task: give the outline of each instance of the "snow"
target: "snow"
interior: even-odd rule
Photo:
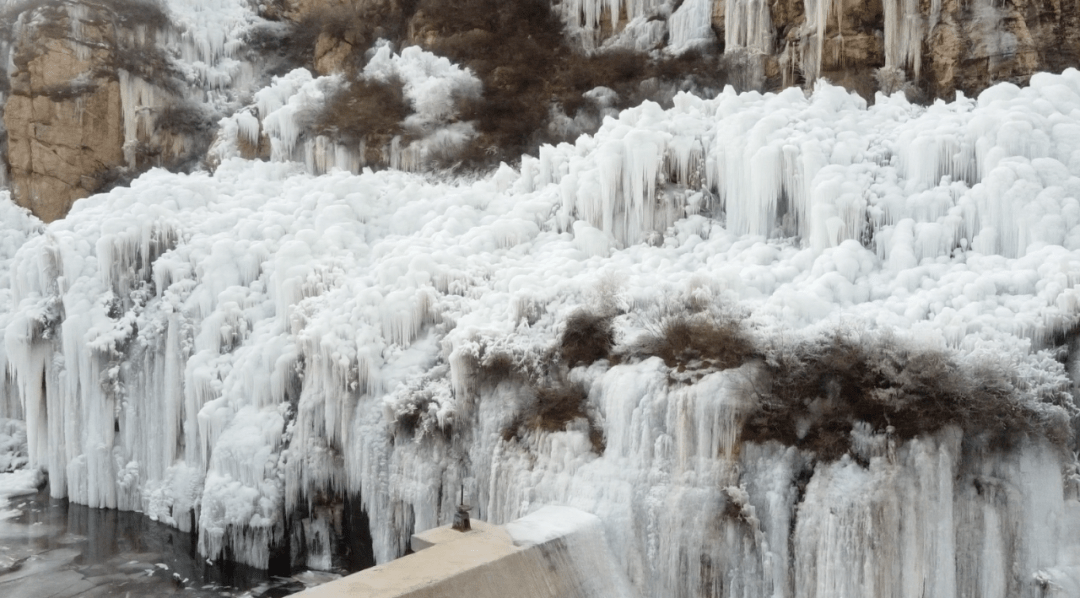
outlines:
[[[444,122],[454,115],[454,102],[456,97],[477,97],[481,91],[481,82],[467,69],[462,69],[445,58],[423,50],[418,46],[410,46],[403,49],[400,54],[394,54],[391,45],[384,41],[376,44],[376,51],[363,70],[364,77],[386,82],[396,78],[402,81],[404,94],[415,112],[410,118],[415,120],[414,126]]]
[[[528,371],[544,372],[567,316],[584,307],[613,313],[619,343],[630,343],[688,305],[738,317],[764,343],[785,343],[827,334],[892,334],[900,345],[942,349],[966,363],[994,358],[1017,371],[1020,401],[1050,418],[1068,417],[1064,407],[1043,402],[1044,390],[1070,383],[1047,350],[1076,327],[1080,275],[1080,135],[1071,115],[1080,97],[1080,71],[1059,75],[1036,75],[1027,89],[1001,84],[976,97],[920,108],[897,96],[866,101],[821,81],[809,97],[797,89],[774,94],[724,92],[709,100],[681,93],[669,110],[649,102],[606,119],[596,134],[550,148],[485,178],[445,180],[399,171],[315,174],[285,149],[301,145],[294,107],[312,105],[332,81],[295,70],[259,94],[233,130],[251,138],[255,118],[282,150],[271,163],[223,155],[214,173],[173,174],[153,169],[126,187],[79,201],[67,218],[43,228],[0,200],[8,245],[4,351],[27,430],[29,467],[49,471],[51,494],[84,504],[142,511],[173,525],[199,527],[201,554],[265,566],[289,515],[320,496],[360,495],[380,563],[402,554],[412,532],[448,522],[462,486],[481,519],[506,523],[552,503],[595,513],[619,565],[645,596],[695,596],[721,579],[732,592],[755,596],[916,595],[961,595],[971,589],[1031,597],[1038,582],[1072,589],[1080,582],[1075,457],[1034,436],[1007,451],[973,451],[955,427],[898,444],[880,430],[854,429],[857,460],[818,463],[794,448],[739,442],[740,419],[752,407],[761,364],[688,376],[655,358],[556,372],[588,390],[588,408],[605,433],[607,450],[597,456],[583,418],[554,433],[536,429],[505,441],[505,430],[536,393],[515,380],[485,380],[479,367],[501,355]],[[439,119],[447,88],[429,82],[432,71],[465,81],[464,71],[407,50],[396,58],[387,50],[375,65],[416,58],[416,107]],[[980,563],[1015,562],[1015,575]]]
[[[270,140],[270,161],[304,163],[309,173],[322,174],[335,169],[357,172],[365,165],[364,145],[350,146],[335,142],[323,135],[308,135],[306,129],[331,96],[348,85],[341,74],[315,77],[307,69],[299,68],[272,80],[271,84],[255,93],[251,105],[219,121],[220,131],[209,153],[216,162],[241,155],[239,140],[257,148],[263,134]],[[454,122],[457,100],[480,95],[481,83],[471,72],[416,46],[406,47],[397,55],[386,40],[380,40],[362,74],[365,79],[402,85],[404,95],[414,112],[400,124],[416,139],[403,146],[399,137],[394,138],[389,149],[389,162],[392,167],[404,170],[420,170],[430,157],[442,152],[450,153],[476,135],[473,125],[467,122]]]

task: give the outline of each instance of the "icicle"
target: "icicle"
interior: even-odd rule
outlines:
[[[671,16],[669,20],[670,38],[668,46],[672,52],[681,53],[691,49],[701,44],[710,42],[715,37],[711,27],[712,11],[712,0],[687,0]]]
[[[775,34],[768,3],[764,0],[726,0],[725,5],[725,53],[731,53],[740,50],[747,50],[754,54],[771,54],[773,50],[773,42]]]
[[[118,73],[120,82],[121,104],[123,115],[124,139],[123,151],[129,168],[135,169],[138,156],[138,143],[149,140],[154,130],[152,109],[159,105],[158,94],[156,87],[120,68]]]
[[[816,81],[819,77],[821,72],[824,54],[824,46],[828,19],[832,13],[842,14],[842,7],[835,7],[837,0],[804,0],[804,8],[808,19],[803,26],[803,34],[799,46],[802,51],[802,59],[800,65],[805,80],[809,83]]]
[[[923,16],[919,8],[919,0],[884,0],[885,24],[884,34],[885,56],[885,68],[912,68],[915,78],[920,77],[923,39],[925,35]]]

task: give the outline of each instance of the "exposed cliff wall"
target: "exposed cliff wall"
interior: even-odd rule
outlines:
[[[9,89],[3,109],[11,190],[16,201],[47,222],[64,217],[75,200],[127,181],[154,165],[182,171],[201,159],[210,140],[216,98],[202,90],[224,87],[208,76],[216,60],[193,52],[202,69],[185,65],[184,31],[174,22],[178,16],[158,0],[112,0],[104,2],[61,0],[12,4],[0,16],[4,54],[9,58],[5,76]]]
[[[11,94],[4,107],[4,122],[8,135],[8,153],[14,197],[46,222],[62,217],[76,200],[102,187],[104,175],[123,160],[123,125],[119,82],[115,72],[107,72],[103,67],[113,62],[115,32],[103,23],[80,19],[90,14],[72,14],[62,6],[47,6],[34,13],[24,13],[13,29],[17,31],[12,50]]]

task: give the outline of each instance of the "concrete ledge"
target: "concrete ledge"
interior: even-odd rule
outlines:
[[[458,532],[447,525],[414,535],[414,547],[418,552],[297,594],[303,598],[450,598],[458,596],[468,598],[579,598],[632,596],[633,592],[623,572],[611,557],[599,520],[592,515],[567,507],[546,507],[505,527],[474,521],[470,532]]]
[[[432,546],[450,541],[458,540],[463,538],[463,532],[456,531],[450,526],[443,526],[418,533],[413,535],[410,542],[413,552],[419,552]],[[483,521],[475,520],[471,521],[472,532],[465,532],[466,534],[474,532],[480,532],[484,533],[501,531],[501,527]]]

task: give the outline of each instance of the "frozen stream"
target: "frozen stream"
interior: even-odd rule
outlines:
[[[238,596],[267,598],[287,595],[303,589],[304,585],[324,582],[338,575],[307,572],[288,578],[272,577],[267,571],[229,562],[211,564],[197,555],[196,542],[192,536],[133,512],[90,508],[60,499],[50,499],[47,490],[37,493],[0,499],[0,596],[7,598],[85,598],[106,597],[135,598],[180,595],[187,597],[207,597]],[[0,478],[10,478],[13,474],[0,474]]]

